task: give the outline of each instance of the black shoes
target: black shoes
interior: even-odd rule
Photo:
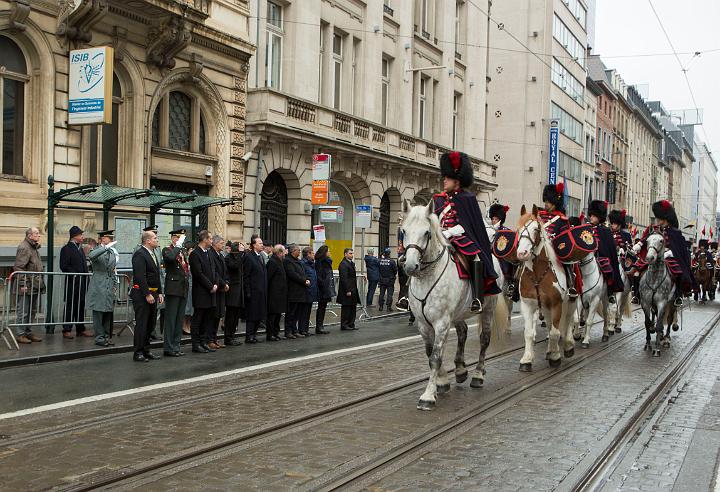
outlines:
[[[245,342],[247,344],[256,344],[260,342],[255,338],[253,337],[254,338],[246,339]]]
[[[298,337],[295,335],[290,333],[286,333],[285,335],[284,333],[284,338],[287,339],[295,339]]]
[[[409,309],[409,302],[407,298],[403,297],[399,299],[395,305],[397,309],[404,311],[410,310]]]
[[[196,346],[193,346],[192,348],[192,352],[195,353],[208,353],[210,350],[204,347],[202,346],[204,345],[200,345]]]
[[[145,358],[149,360],[160,360],[161,358],[162,357],[158,355],[151,352],[148,352],[144,354]]]
[[[146,358],[144,354],[134,354],[133,359],[133,361],[138,362],[149,362],[151,361],[147,358]]]
[[[163,354],[164,356],[169,357],[179,357],[185,354],[180,354],[182,353],[178,351],[176,352],[170,352],[164,351]]]
[[[242,341],[241,341],[237,339],[229,339],[231,340],[227,340],[223,343],[227,346],[238,346],[242,345]]]
[[[199,346],[207,352],[215,352],[216,350],[217,349],[210,348],[207,343],[203,343]]]
[[[315,334],[319,334],[317,335],[324,334],[329,334],[329,331],[325,330],[324,330],[322,326],[315,328]]]

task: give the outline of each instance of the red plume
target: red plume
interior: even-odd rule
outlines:
[[[666,210],[670,209],[672,207],[671,203],[667,200],[662,200],[660,203],[661,207]]]
[[[622,209],[620,213],[621,216],[624,220],[627,214],[627,210],[626,209]]]
[[[511,208],[507,205],[503,206],[503,209],[506,214],[510,209]]]
[[[560,182],[561,183],[557,183],[555,187],[558,195],[563,195],[564,193],[564,183]]]
[[[461,164],[461,160],[460,153],[456,151],[454,151],[449,154],[449,159],[451,163],[452,166],[456,171],[460,169]]]
[[[585,214],[583,213],[581,213],[579,217],[580,222],[583,223],[585,220]]]
[[[605,208],[607,209],[609,205],[609,203],[606,199],[606,201],[604,201]]]

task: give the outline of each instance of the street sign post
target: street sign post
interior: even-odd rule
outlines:
[[[314,154],[312,160],[312,178],[311,201],[313,205],[324,205],[328,203],[329,193],[329,182],[331,171],[331,156],[328,154]]]
[[[557,184],[557,179],[559,152],[559,124],[558,120],[552,120],[550,124],[549,151],[549,160],[548,183],[553,185]]]
[[[361,274],[365,275],[364,261],[365,253],[365,229],[370,228],[372,223],[372,205],[360,204],[362,205],[356,205],[354,220],[355,228],[361,228]],[[362,312],[360,319],[371,317],[367,311],[367,294],[366,287],[367,283],[363,282],[362,296],[361,300]]]

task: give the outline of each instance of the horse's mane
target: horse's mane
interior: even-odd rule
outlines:
[[[406,230],[417,226],[418,223],[422,224],[425,221],[429,221],[431,225],[430,229],[431,235],[433,240],[439,241],[440,244],[447,245],[447,242],[442,233],[438,216],[434,213],[429,216],[426,215],[427,208],[424,206],[413,206],[407,214],[403,221],[403,226]]]

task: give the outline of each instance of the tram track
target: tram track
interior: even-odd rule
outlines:
[[[109,488],[120,490],[128,490],[206,463],[237,452],[241,449],[262,442],[266,442],[300,429],[312,427],[332,420],[422,389],[428,378],[427,373],[423,375],[406,379],[376,391],[291,419],[176,453],[136,466],[132,466],[82,477],[81,481],[60,490],[79,491]],[[331,482],[312,485],[308,490],[331,490],[344,487],[380,468],[387,463],[377,463],[369,469],[353,470],[350,479],[335,476]],[[514,396],[518,396],[539,383],[526,381],[512,387],[511,395],[505,390],[502,396],[481,404],[482,412],[488,412]],[[608,347],[627,342],[643,329],[639,328],[614,337],[613,341],[586,354],[576,356],[575,361],[565,371],[589,357],[597,357],[596,353],[606,351]],[[511,348],[488,356],[485,362],[492,363],[518,356],[524,349],[524,345]],[[525,377],[533,381],[553,378],[558,369],[544,369]],[[432,437],[440,435],[468,420],[462,418],[462,422],[450,423],[449,429],[440,428],[431,433]],[[400,450],[399,457],[428,442],[430,438],[411,445],[409,450]],[[467,364],[468,369],[476,365],[477,360]],[[535,344],[544,343],[548,338],[544,338]]]

